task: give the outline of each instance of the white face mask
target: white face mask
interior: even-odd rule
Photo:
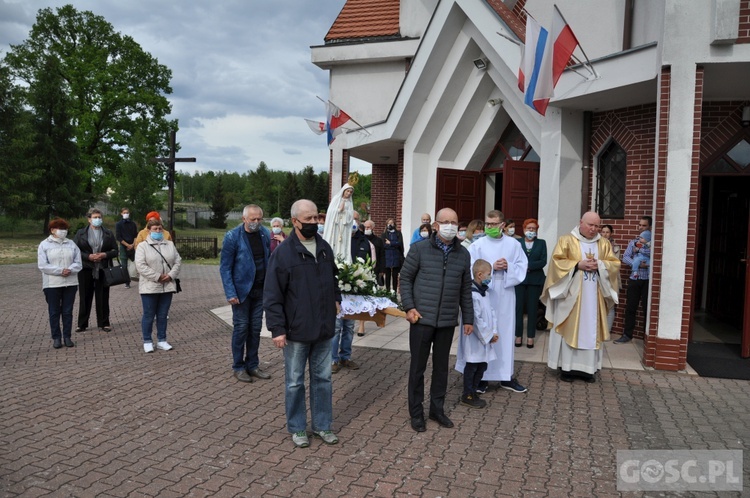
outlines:
[[[354,220],[352,226],[352,231],[356,231],[358,228],[358,224],[356,220]]]
[[[273,227],[272,230],[273,233],[275,234],[279,234],[283,231],[282,230],[280,227]]]
[[[536,238],[537,234],[537,232],[535,231],[526,231],[525,234],[526,238],[531,239],[532,239]]]
[[[372,235],[372,229],[365,229],[364,233],[369,236],[370,235]]]
[[[430,233],[426,231],[422,231],[421,233],[420,231],[420,236],[425,239],[428,238],[429,234]]]
[[[456,237],[458,231],[458,227],[449,223],[445,224],[439,224],[439,234],[444,240],[451,241]]]
[[[507,231],[507,235],[512,236],[515,234],[515,228],[508,228]]]
[[[129,219],[130,215],[129,213],[123,213],[122,216],[123,219],[125,220]]]
[[[63,229],[56,229],[54,232],[55,236],[60,239],[65,239],[68,233],[68,231]]]

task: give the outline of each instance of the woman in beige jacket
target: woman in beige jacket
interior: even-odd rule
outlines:
[[[139,283],[139,292],[141,296],[143,308],[142,325],[142,332],[145,352],[150,353],[154,351],[152,336],[154,317],[156,317],[157,337],[157,348],[166,351],[172,349],[166,338],[167,318],[173,294],[177,292],[176,280],[179,274],[181,265],[181,259],[172,241],[164,240],[164,231],[161,221],[157,219],[150,219],[147,224],[148,236],[144,242],[138,245],[136,249],[135,260],[136,267],[140,276]]]

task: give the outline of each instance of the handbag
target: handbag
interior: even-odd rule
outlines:
[[[164,257],[162,253],[150,244],[146,244],[153,249],[160,255],[164,262],[168,267],[171,271],[172,268]],[[179,278],[175,278],[174,280],[176,287],[176,289],[175,293],[180,293],[182,290],[180,280]]]
[[[129,274],[126,268],[122,266],[119,263],[115,266],[110,266],[102,269],[104,275],[105,285],[108,287],[129,283],[131,279]]]

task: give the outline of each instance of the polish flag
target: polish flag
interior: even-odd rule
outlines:
[[[341,126],[351,119],[349,115],[329,101],[327,104],[328,112],[327,124],[328,138],[328,144],[330,145],[334,141],[335,137],[342,133],[344,130]]]
[[[556,85],[562,73],[569,62],[572,54],[575,49],[579,44],[578,40],[570,27],[565,21],[556,6],[553,15],[552,27],[553,61],[552,75],[553,87]]]

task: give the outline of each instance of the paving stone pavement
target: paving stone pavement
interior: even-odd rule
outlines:
[[[1,496],[185,496],[308,497],[365,496],[486,497],[503,496],[620,496],[616,488],[616,450],[623,449],[747,449],[750,438],[750,382],[714,379],[652,371],[604,370],[595,384],[563,383],[542,364],[516,362],[517,376],[530,389],[526,395],[497,389],[487,392],[488,408],[479,411],[460,405],[461,377],[451,372],[446,410],[457,426],[447,430],[428,420],[427,432],[418,434],[410,429],[406,406],[408,352],[356,347],[357,371],[344,370],[334,376],[334,428],[342,442],[330,447],[315,439],[308,449],[294,449],[284,421],[283,356],[266,337],[261,342],[261,366],[274,376],[271,380],[242,384],[231,377],[230,329],[209,311],[225,304],[217,266],[185,265],[182,277],[184,292],[175,296],[170,313],[168,339],[175,350],[144,355],[140,338],[140,303],[137,286],[113,288],[111,298],[113,332],[74,333],[75,348],[52,349],[39,270],[32,264],[0,267],[0,318],[4,326],[0,335],[0,490]],[[750,493],[750,458],[744,458],[743,481],[746,495]]]

